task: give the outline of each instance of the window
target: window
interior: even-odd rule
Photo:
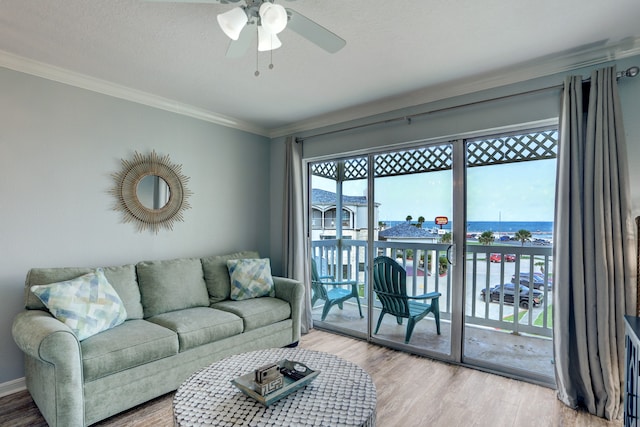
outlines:
[[[352,216],[351,212],[343,208],[342,213],[342,224],[343,228],[353,228],[352,221]]]
[[[335,223],[336,209],[334,208],[335,209],[330,209],[324,212],[324,226],[323,228],[327,229],[331,229],[335,228]]]
[[[316,208],[312,208],[312,215],[311,224],[313,229],[322,229],[322,221],[323,215],[322,211]]]
[[[324,212],[324,229],[336,229],[336,208],[331,208]],[[342,209],[342,227],[349,229],[353,228],[353,215],[348,209]],[[315,222],[315,216],[314,219]]]

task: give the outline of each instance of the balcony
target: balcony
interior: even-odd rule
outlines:
[[[469,240],[466,250],[466,279],[464,301],[463,359],[490,370],[507,372],[514,376],[553,386],[554,382],[552,335],[552,293],[554,284],[550,275],[540,273],[552,271],[552,246],[523,246],[515,242],[502,246],[496,244],[485,247]],[[395,243],[375,241],[375,255],[387,255],[397,260],[407,271],[407,291],[411,296],[433,291],[440,292],[441,336],[436,335],[433,318],[429,316],[417,323],[408,350],[446,359],[451,351],[452,284],[450,270],[440,268],[438,260],[445,256],[449,245],[440,243]],[[354,240],[324,240],[312,242],[312,255],[324,273],[347,280],[358,279],[363,310],[368,310],[370,287],[368,283],[366,254],[367,242]],[[324,322],[320,323],[322,300],[314,306],[313,317],[317,325],[364,338],[367,336],[367,320],[359,317],[355,301],[345,302],[343,311],[334,306]],[[377,337],[403,346],[405,329],[404,325],[398,325],[393,317],[386,315]],[[482,297],[483,290],[518,281],[525,285],[530,278],[533,284],[530,288],[508,285],[514,290],[511,295],[507,286],[498,287],[492,294],[487,293]],[[381,305],[374,295],[372,311],[372,323],[377,322]]]

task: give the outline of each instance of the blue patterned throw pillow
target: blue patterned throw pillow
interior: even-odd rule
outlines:
[[[264,259],[236,259],[227,261],[231,284],[230,297],[233,300],[242,300],[265,296],[275,297],[275,290],[271,271],[269,258]]]
[[[122,323],[126,320],[127,314],[123,303],[115,290],[106,278],[102,269],[96,269],[95,271],[70,280],[44,285],[36,285],[31,287],[31,291],[38,297],[49,310],[53,316],[64,323],[70,328],[80,341],[105,330],[109,329]]]

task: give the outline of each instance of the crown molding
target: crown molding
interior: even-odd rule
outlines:
[[[176,101],[89,76],[79,73],[26,58],[4,51],[0,50],[0,66],[5,68],[91,91],[155,108],[236,129],[264,136],[269,136],[269,131],[264,128],[239,120]]]
[[[567,72],[633,56],[640,55],[640,37],[623,39],[617,43],[609,44],[604,41],[539,58],[493,72],[453,81],[376,101],[337,111],[286,126],[271,130],[270,137],[275,138],[336,125],[408,108],[491,89]],[[557,84],[562,84],[562,80],[558,80]]]

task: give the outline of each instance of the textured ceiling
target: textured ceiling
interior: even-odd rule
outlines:
[[[0,0],[0,67],[9,55],[31,60],[165,99],[215,117],[226,118],[242,127],[266,134],[281,132],[296,123],[323,123],[317,119],[337,111],[355,111],[360,107],[413,92],[428,93],[432,87],[446,94],[445,88],[500,73],[540,57],[543,64],[568,56],[584,62],[585,56],[576,56],[580,51],[605,56],[604,51],[640,53],[640,1],[636,0],[388,0],[316,0],[278,1],[326,27],[346,40],[346,47],[334,54],[327,53],[288,29],[280,35],[284,47],[273,52],[273,69],[269,70],[270,54],[251,51],[238,60],[224,57],[229,41],[217,25],[216,15],[230,9],[234,5],[177,3],[127,0]],[[255,78],[256,65],[261,72]]]

